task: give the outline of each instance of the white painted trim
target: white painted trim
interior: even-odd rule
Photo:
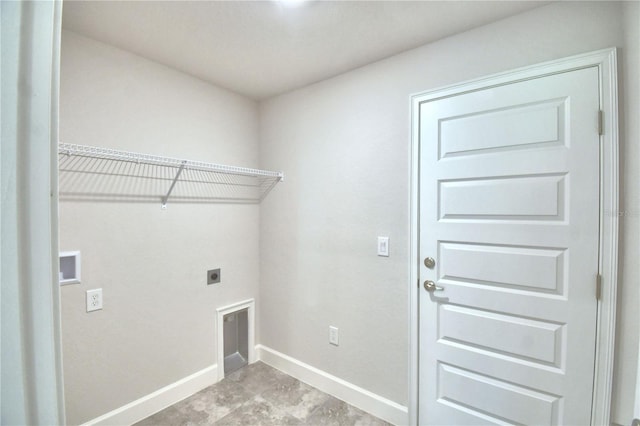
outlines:
[[[410,207],[409,211],[410,217],[409,280],[409,322],[408,326],[409,332],[409,347],[408,380],[409,388],[408,397],[409,403],[408,412],[410,425],[418,425],[419,389],[419,292],[420,285],[419,232],[419,213],[420,209],[419,200],[420,189],[419,180],[419,103],[412,96],[411,117],[410,182]]]
[[[255,303],[254,299],[250,299],[240,302],[239,302],[216,309],[217,313],[217,365],[221,367],[218,370],[218,380],[222,380],[225,376],[224,369],[224,316],[231,313],[241,311],[246,309],[248,312],[248,363],[250,364],[256,362],[255,347]]]
[[[0,161],[1,208],[0,213],[0,248],[2,291],[0,312],[2,368],[0,372],[1,418],[3,424],[65,424],[60,318],[60,300],[57,269],[58,239],[56,195],[57,169],[50,153],[57,151],[59,62],[62,0],[43,2],[3,2],[1,9],[2,68],[1,79],[2,139]]]
[[[98,425],[119,425],[132,424],[158,412],[167,407],[172,405],[217,382],[217,365],[212,365],[191,375],[177,381],[154,392],[123,406],[85,423],[81,426]]]
[[[64,379],[62,335],[61,298],[59,285],[55,285],[59,276],[59,259],[58,255],[59,247],[59,193],[58,189],[59,179],[57,148],[59,139],[60,95],[60,75],[62,23],[63,0],[55,0],[54,23],[55,21],[52,48],[53,64],[52,68],[51,97],[52,106],[49,162],[51,168],[50,173],[51,193],[50,205],[51,229],[50,240],[51,250],[52,278],[56,289],[53,293],[53,318],[55,330],[54,337],[57,375],[57,395],[59,402],[60,424],[66,424],[66,415],[64,389]]]
[[[256,350],[261,361],[293,377],[337,398],[395,425],[406,425],[408,420],[408,408],[371,392],[284,354],[262,345],[257,345]]]
[[[601,51],[599,61],[593,65],[598,65],[600,80],[600,107],[604,113],[603,134],[601,138],[601,151],[600,248],[600,274],[602,278],[602,292],[598,305],[594,393],[592,412],[592,425],[607,425],[611,423],[611,406],[613,385],[617,288],[618,250],[619,179],[618,120],[617,56],[615,49]]]
[[[634,412],[634,420],[635,418],[640,425],[640,357],[639,355],[638,360],[637,374],[636,383],[635,395]],[[640,354],[640,352],[640,341],[638,350]]]
[[[526,67],[413,95],[411,99],[412,130],[411,135],[411,203],[409,284],[410,292],[410,319],[409,408],[411,424],[417,424],[419,403],[418,385],[419,359],[418,353],[419,343],[419,238],[419,106],[423,102],[472,91],[589,67],[597,67],[599,71],[601,108],[604,113],[604,133],[601,137],[601,184],[600,215],[601,219],[600,252],[600,273],[602,277],[603,290],[598,305],[594,391],[591,425],[609,425],[612,395],[617,283],[618,241],[618,193],[619,189],[618,152],[618,117],[616,49],[610,48]]]

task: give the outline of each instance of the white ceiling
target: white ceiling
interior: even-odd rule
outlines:
[[[319,81],[432,41],[519,13],[549,3],[537,1],[313,1],[294,7],[288,7],[277,1],[64,1],[62,27],[126,50],[254,99],[263,99]]]

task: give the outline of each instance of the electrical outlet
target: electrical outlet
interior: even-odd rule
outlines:
[[[339,345],[339,332],[338,328],[333,326],[329,326],[329,343],[334,345],[337,346]]]
[[[100,287],[99,289],[87,290],[86,293],[86,304],[87,312],[91,312],[97,310],[101,310],[103,307],[103,303],[102,290]]]
[[[219,268],[207,271],[207,285],[219,283],[221,282],[221,272],[220,268]]]

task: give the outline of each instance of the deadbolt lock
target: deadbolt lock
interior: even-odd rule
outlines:
[[[424,260],[424,264],[427,268],[432,269],[434,268],[435,264],[435,260],[431,257],[426,257]]]

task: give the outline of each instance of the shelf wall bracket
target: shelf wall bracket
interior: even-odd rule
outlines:
[[[162,196],[162,204],[161,208],[166,210],[167,206],[167,203],[168,199],[174,188],[180,176],[186,165],[186,160],[181,162],[181,164],[177,172],[167,193],[163,198]]]

